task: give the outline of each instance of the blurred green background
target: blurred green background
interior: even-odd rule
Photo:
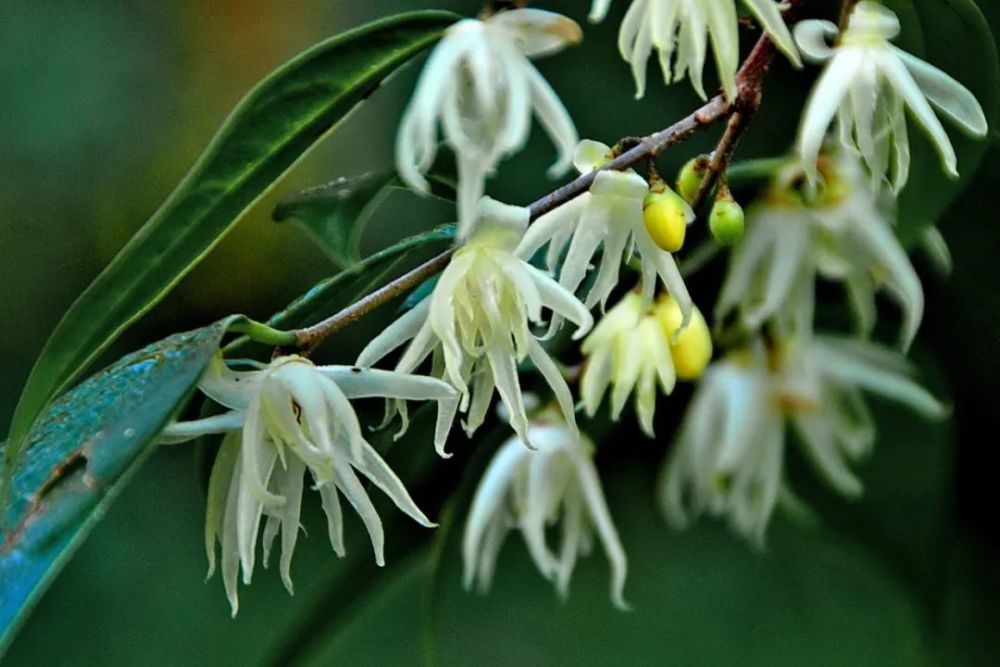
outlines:
[[[1000,653],[1000,572],[997,567],[995,415],[1000,393],[1000,276],[995,265],[1000,245],[996,216],[1000,150],[993,146],[962,196],[948,207],[939,224],[955,255],[955,272],[946,279],[924,270],[928,307],[917,355],[940,395],[952,397],[953,420],[926,426],[887,406],[878,407],[882,438],[865,471],[868,494],[854,505],[826,495],[793,458],[792,479],[814,502],[815,516],[776,520],[764,554],[708,523],[684,534],[671,534],[653,508],[652,478],[687,396],[682,390],[660,407],[656,442],[644,440],[630,423],[601,445],[599,459],[612,509],[630,557],[629,613],[616,612],[607,600],[607,567],[600,553],[579,564],[569,600],[561,603],[531,564],[516,537],[504,548],[494,592],[485,598],[462,592],[454,536],[460,533],[463,505],[444,503],[464,468],[464,485],[474,482],[486,455],[506,433],[495,427],[471,444],[455,439],[460,455],[447,463],[426,459],[425,422],[389,453],[419,502],[442,520],[439,537],[405,523],[384,505],[390,566],[378,573],[356,521],[349,519],[348,558],[340,562],[329,549],[315,497],[306,497],[305,529],[293,567],[296,595],[288,597],[273,571],[257,571],[254,586],[241,590],[241,615],[231,620],[219,578],[204,583],[202,470],[189,449],[164,449],[151,460],[49,591],[5,659],[13,665],[413,664],[428,657],[442,664],[758,664],[779,665],[994,664]],[[432,6],[403,0],[352,2],[333,0],[146,3],[6,0],[0,4],[0,211],[0,305],[4,326],[0,340],[0,433],[5,430],[20,388],[42,343],[69,304],[169,193],[243,93],[278,64],[322,38],[389,12]],[[106,360],[170,333],[238,311],[262,319],[335,269],[294,226],[269,221],[277,200],[305,186],[390,165],[395,127],[418,70],[409,66],[277,187],[166,300],[116,344]],[[632,82],[613,42],[623,1],[603,26],[587,26],[583,46],[539,64],[572,113],[582,136],[608,141],[658,129],[698,104],[687,86],[654,87],[641,104],[632,102]],[[787,149],[812,69],[803,77],[779,62],[766,87],[765,106],[739,155],[771,155]],[[489,190],[497,197],[524,204],[554,186],[542,174],[554,155],[541,132],[524,153],[509,161]],[[408,201],[384,207],[366,238],[369,249],[445,219],[423,219]],[[349,360],[389,311],[326,346],[329,359]],[[667,174],[713,141],[707,134],[660,160]],[[976,62],[939,63],[975,90]],[[541,2],[584,23],[589,2]],[[720,267],[694,283],[695,293],[710,294]],[[432,5],[474,14],[479,3],[453,1]],[[981,1],[991,26],[1000,26],[1000,7]]]

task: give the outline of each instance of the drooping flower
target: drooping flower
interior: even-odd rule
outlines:
[[[972,93],[952,77],[890,43],[900,32],[900,22],[892,11],[880,4],[864,0],[854,8],[847,28],[832,48],[825,40],[838,34],[838,27],[831,22],[816,20],[803,21],[795,27],[796,40],[804,56],[812,62],[828,62],[816,85],[806,106],[799,131],[798,150],[807,169],[815,164],[830,124],[837,117],[840,143],[859,154],[876,182],[888,180],[895,192],[899,192],[908,180],[910,151],[905,111],[907,107],[935,145],[947,174],[957,178],[957,158],[949,138],[934,112],[935,107],[965,131],[975,136],[985,136],[988,126],[984,112]]]
[[[795,189],[794,183],[801,179],[801,166],[791,165],[780,174],[762,201],[748,211],[746,239],[735,249],[714,315],[720,322],[735,311],[745,327],[752,331],[770,321],[784,337],[812,329],[816,276],[843,283],[862,333],[867,334],[874,325],[876,314],[874,294],[884,288],[903,310],[902,340],[905,347],[913,340],[922,319],[924,299],[921,283],[906,253],[896,237],[891,224],[891,203],[880,200],[856,159],[849,154],[822,157],[819,165],[826,185],[814,194]]]
[[[736,75],[739,58],[739,38],[736,0],[633,0],[621,25],[619,36],[619,49],[623,58],[631,64],[637,89],[636,98],[641,98],[645,92],[647,63],[653,49],[657,50],[661,69],[667,86],[688,76],[696,92],[704,99],[703,71],[709,40],[711,42],[721,84],[727,98],[732,101],[736,95]],[[790,32],[781,15],[779,3],[772,0],[744,0],[767,34],[797,67],[800,59]],[[600,21],[606,14],[611,0],[595,0],[589,20]]]
[[[595,415],[607,390],[611,386],[611,418],[617,421],[629,397],[634,391],[636,410],[643,431],[652,438],[658,386],[662,394],[671,394],[677,379],[694,380],[703,371],[712,354],[711,336],[702,314],[695,308],[690,324],[678,333],[682,316],[676,300],[669,296],[662,299],[652,308],[645,307],[640,296],[632,291],[607,312],[584,341],[581,350],[587,359],[580,385],[581,399],[588,415]]]
[[[410,373],[433,354],[442,376],[462,393],[462,410],[467,412],[466,429],[470,434],[483,422],[495,390],[499,393],[514,430],[528,443],[528,422],[516,366],[529,358],[552,389],[569,423],[575,427],[572,396],[560,370],[531,331],[531,324],[543,323],[543,308],[578,325],[574,338],[582,338],[594,323],[590,312],[573,294],[543,272],[513,254],[527,226],[529,215],[525,208],[506,205],[489,198],[482,199],[480,217],[468,242],[458,249],[429,296],[372,340],[359,356],[358,365],[370,366],[409,341],[408,347],[397,363],[396,370]]]
[[[396,162],[401,178],[412,187],[425,191],[429,188],[424,175],[432,166],[437,152],[439,129],[456,158],[459,178],[458,191],[459,236],[464,238],[470,230],[486,179],[503,158],[520,150],[528,139],[533,111],[556,145],[560,157],[550,170],[554,176],[563,173],[570,165],[577,134],[570,116],[551,87],[533,66],[528,58],[552,54],[581,40],[581,30],[575,22],[561,15],[536,9],[519,9],[497,13],[486,19],[465,19],[449,28],[426,62],[413,98],[403,116],[396,143]]]
[[[610,514],[593,461],[593,444],[575,429],[567,425],[557,411],[549,410],[532,422],[529,435],[537,450],[527,450],[515,437],[503,444],[490,463],[479,484],[468,515],[463,541],[464,578],[466,587],[488,592],[494,573],[498,554],[509,531],[520,530],[531,556],[542,575],[553,582],[559,594],[565,597],[577,558],[589,552],[595,532],[603,547],[611,567],[611,599],[617,607],[627,608],[623,595],[627,571],[626,556]],[[548,527],[557,522],[561,523],[561,542],[556,553],[551,549],[545,535]]]
[[[210,478],[205,534],[210,576],[215,570],[216,540],[220,543],[223,582],[235,616],[238,608],[237,577],[241,568],[245,585],[251,582],[261,521],[266,517],[263,535],[263,554],[266,567],[273,539],[281,532],[280,572],[287,590],[292,591],[290,566],[298,535],[304,475],[308,470],[327,514],[330,542],[339,557],[345,554],[339,493],[356,509],[370,535],[377,565],[384,565],[382,524],[357,473],[382,490],[401,510],[423,526],[434,526],[415,504],[402,483],[373,447],[365,441],[350,398],[389,397],[404,400],[437,400],[439,413],[435,444],[441,449],[457,409],[458,395],[448,384],[432,378],[347,366],[316,366],[300,356],[280,357],[259,370],[235,371],[228,368],[219,354],[209,366],[198,385],[203,393],[230,411],[209,418],[173,424],[164,431],[164,441],[177,442],[210,433],[227,433]]]
[[[671,254],[656,245],[646,228],[643,215],[643,201],[649,193],[649,187],[643,178],[631,170],[622,172],[609,170],[598,172],[590,190],[544,215],[531,225],[517,249],[518,256],[528,259],[547,244],[546,264],[554,272],[565,249],[565,255],[559,275],[560,285],[575,293],[586,276],[598,251],[603,251],[592,286],[583,300],[588,309],[598,304],[604,305],[618,282],[621,265],[626,254],[637,253],[641,263],[643,301],[648,305],[653,300],[658,277],[681,306],[686,321],[692,311],[692,303],[683,279]],[[600,142],[583,140],[575,151],[574,164],[581,173],[587,173],[604,166],[612,150]],[[694,221],[694,213],[685,202],[681,202],[686,222]]]
[[[863,488],[850,466],[869,453],[876,439],[875,425],[862,396],[866,391],[908,406],[926,418],[942,418],[946,409],[911,378],[913,370],[902,355],[865,341],[830,337],[805,338],[790,344],[766,347],[759,343],[710,366],[697,389],[676,442],[660,477],[659,499],[669,522],[680,529],[702,513],[725,518],[736,531],[762,544],[766,526],[785,488],[783,465],[786,423],[792,426],[808,459],[825,482],[845,496],[856,497]]]

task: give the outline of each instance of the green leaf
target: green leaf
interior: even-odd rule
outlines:
[[[448,12],[422,11],[390,17],[338,35],[299,55],[260,82],[237,107],[196,164],[162,206],[69,309],[49,339],[33,369],[13,417],[6,457],[8,472],[33,421],[53,396],[65,388],[118,334],[161,299],[221,238],[235,222],[323,137],[399,67],[433,43],[457,17]]]
[[[5,513],[6,526],[0,552],[0,655],[47,587],[93,528],[126,482],[154,448],[156,437],[189,395],[230,324],[238,318],[228,318],[207,327],[171,336],[129,355],[84,382],[53,403],[28,433],[26,456],[12,478],[10,502]]]
[[[401,191],[410,192],[394,172],[374,172],[351,178],[346,177],[296,193],[282,201],[275,209],[272,216],[275,221],[279,222],[291,219],[306,232],[336,265],[345,268],[361,260],[361,238],[373,216],[393,193]],[[448,199],[454,196],[453,186],[444,178],[436,178],[431,176],[432,193],[438,199]]]
[[[388,194],[390,185],[398,185],[398,180],[394,172],[384,173],[371,173],[353,178],[344,178],[297,193],[283,200],[275,209],[272,218],[278,222],[291,218],[309,235],[334,263],[341,267],[348,267],[361,259],[360,248],[361,235],[371,214]]]
[[[971,90],[982,106],[991,125],[991,137],[997,136],[1000,113],[1000,63],[995,42],[988,23],[974,0],[890,0],[886,3],[901,16],[902,30],[898,45],[954,77]],[[921,238],[927,226],[935,224],[965,187],[976,170],[991,141],[967,136],[945,118],[941,118],[957,153],[960,178],[952,181],[943,171],[936,152],[914,121],[910,123],[912,161],[910,178],[899,199],[899,234],[905,244],[912,245]]]

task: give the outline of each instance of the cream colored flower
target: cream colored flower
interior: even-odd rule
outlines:
[[[847,28],[832,48],[825,40],[838,35],[837,25],[826,21],[812,20],[799,23],[795,31],[796,40],[805,57],[814,62],[828,62],[806,105],[799,132],[798,150],[805,165],[810,168],[815,164],[830,124],[837,117],[841,144],[859,154],[877,182],[887,179],[897,194],[907,182],[909,171],[910,151],[905,112],[908,108],[935,145],[947,174],[957,178],[957,159],[949,138],[934,112],[935,107],[969,134],[985,137],[988,127],[984,112],[972,93],[948,74],[890,44],[900,31],[900,24],[895,14],[883,5],[864,0],[854,9]]]
[[[748,211],[746,237],[733,253],[726,279],[716,305],[715,318],[720,322],[735,312],[748,330],[758,330],[766,321],[775,324],[782,337],[812,330],[816,276],[843,283],[863,335],[869,333],[876,321],[875,292],[884,289],[901,307],[903,314],[902,340],[905,347],[913,341],[923,316],[924,298],[921,282],[892,228],[891,203],[879,199],[857,160],[848,154],[821,158],[825,187],[814,195],[797,190],[790,184],[801,177],[801,168],[794,164],[781,174],[763,200]]]
[[[428,187],[424,174],[432,167],[437,152],[439,128],[447,145],[454,151],[458,169],[458,189],[459,237],[466,238],[476,214],[476,206],[483,193],[485,180],[503,158],[520,150],[528,139],[533,112],[538,118],[558,148],[559,158],[550,171],[556,176],[568,169],[577,137],[572,120],[556,94],[528,59],[549,54],[580,41],[582,32],[576,22],[557,14],[535,9],[520,9],[498,13],[485,20],[469,19],[458,22],[448,30],[430,56],[418,82],[415,94],[403,117],[396,142],[396,162],[400,175],[411,187],[426,191]]]
[[[636,253],[641,263],[643,299],[647,305],[652,302],[659,279],[677,300],[685,314],[685,323],[692,310],[692,302],[672,254],[657,247],[647,231],[643,217],[643,202],[650,189],[644,178],[630,170],[623,172],[608,170],[598,172],[590,190],[539,218],[526,232],[516,251],[519,257],[529,259],[540,249],[547,246],[547,265],[554,272],[565,249],[558,281],[568,291],[577,292],[600,250],[601,257],[592,286],[584,298],[584,304],[589,308],[605,303],[618,282],[621,265],[626,255]],[[574,162],[580,173],[588,173],[604,165],[611,154],[611,148],[597,141],[583,140],[576,150]],[[685,202],[685,212],[688,222],[693,221],[694,213]]]
[[[481,203],[481,215],[468,242],[458,249],[430,295],[368,344],[358,359],[358,365],[371,366],[408,341],[409,345],[397,364],[397,370],[409,373],[433,354],[442,376],[462,393],[462,410],[467,412],[466,431],[473,432],[485,419],[494,391],[498,391],[514,430],[528,443],[528,423],[517,370],[518,364],[529,358],[551,387],[570,424],[575,426],[572,396],[560,371],[531,330],[531,324],[543,324],[543,308],[574,323],[578,327],[574,338],[581,338],[592,327],[593,319],[586,307],[558,282],[513,254],[528,224],[528,210],[485,198]]]
[[[467,518],[463,542],[464,577],[466,588],[476,587],[482,592],[488,591],[494,574],[497,558],[507,533],[512,530],[519,530],[539,571],[554,583],[559,594],[565,598],[577,557],[589,553],[595,532],[612,566],[611,597],[616,607],[627,608],[623,595],[627,571],[626,556],[609,511],[593,461],[593,444],[574,428],[567,425],[558,412],[550,410],[531,423],[528,435],[538,450],[528,450],[514,437],[501,446],[480,481]],[[556,554],[550,549],[546,535],[548,527],[557,522],[561,523],[561,543]]]
[[[633,292],[624,296],[598,323],[584,341],[581,350],[587,360],[581,380],[580,390],[582,402],[589,417],[596,414],[607,388],[611,386],[611,418],[617,421],[630,395],[634,392],[636,411],[643,431],[652,438],[657,394],[657,388],[665,395],[672,393],[677,379],[693,380],[701,374],[710,359],[712,351],[711,337],[704,319],[696,308],[689,326],[677,334],[682,316],[677,301],[668,296],[651,308],[645,307],[640,296]]]
[[[274,538],[281,532],[281,577],[291,593],[290,566],[298,535],[304,475],[308,470],[319,493],[329,522],[329,536],[335,553],[345,555],[339,493],[343,495],[360,516],[370,536],[377,564],[384,565],[382,523],[357,472],[383,491],[404,512],[423,526],[435,525],[417,508],[401,481],[365,439],[350,399],[378,396],[409,400],[436,400],[440,406],[436,444],[442,447],[457,408],[458,394],[444,382],[430,378],[348,366],[317,366],[298,356],[283,357],[256,371],[232,371],[218,355],[204,374],[198,388],[229,411],[213,417],[170,425],[163,434],[166,442],[178,442],[205,434],[227,433],[212,471],[208,496],[205,536],[210,575],[215,571],[215,541],[220,543],[223,582],[235,616],[238,608],[237,575],[242,568],[244,584],[249,584],[254,570],[256,545],[264,517],[263,552],[265,567]]]
[[[710,366],[697,390],[661,477],[659,491],[661,505],[670,523],[680,529],[701,513],[724,517],[736,531],[759,543],[763,543],[766,526],[785,485],[783,466],[786,423],[794,427],[799,443],[818,474],[833,488],[847,497],[857,497],[863,489],[851,466],[871,451],[876,437],[875,425],[862,396],[867,391],[908,406],[926,418],[941,418],[946,412],[942,405],[911,379],[913,369],[901,355],[865,341],[819,336],[768,349],[759,343]]]
[[[727,98],[733,100],[736,94],[736,75],[739,58],[739,38],[736,0],[633,0],[621,25],[619,36],[619,49],[624,59],[631,64],[637,88],[636,98],[641,98],[645,92],[647,63],[653,49],[658,52],[660,65],[666,85],[681,80],[687,75],[699,96],[706,97],[702,78],[708,45],[710,40],[720,81]],[[791,35],[780,13],[779,4],[773,0],[744,0],[765,31],[795,65],[801,64]],[[610,0],[594,0],[590,18],[595,21],[603,19],[610,4]]]

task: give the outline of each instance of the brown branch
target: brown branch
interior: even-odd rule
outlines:
[[[702,182],[691,204],[693,210],[697,211],[702,205],[713,188],[720,180],[724,181],[724,176],[739,140],[748,127],[753,111],[736,111],[730,116],[726,130],[709,159]]]
[[[841,6],[840,17],[838,23],[839,29],[842,34],[847,27],[854,9],[860,0],[843,0]]]
[[[720,92],[695,111],[665,129],[637,140],[634,146],[615,158],[601,169],[624,170],[644,160],[657,156],[665,150],[682,142],[698,131],[730,115],[744,116],[759,106],[763,79],[776,53],[776,48],[766,34],[761,36],[737,73],[737,99],[735,103],[728,102]],[[338,332],[374,310],[414,288],[445,268],[456,248],[451,248],[397,278],[351,305],[317,324],[294,332],[298,347],[306,354],[331,334]],[[528,205],[531,222],[590,189],[597,171],[584,174]],[[794,12],[805,0],[790,0],[790,12]],[[745,127],[732,139],[733,146]]]

